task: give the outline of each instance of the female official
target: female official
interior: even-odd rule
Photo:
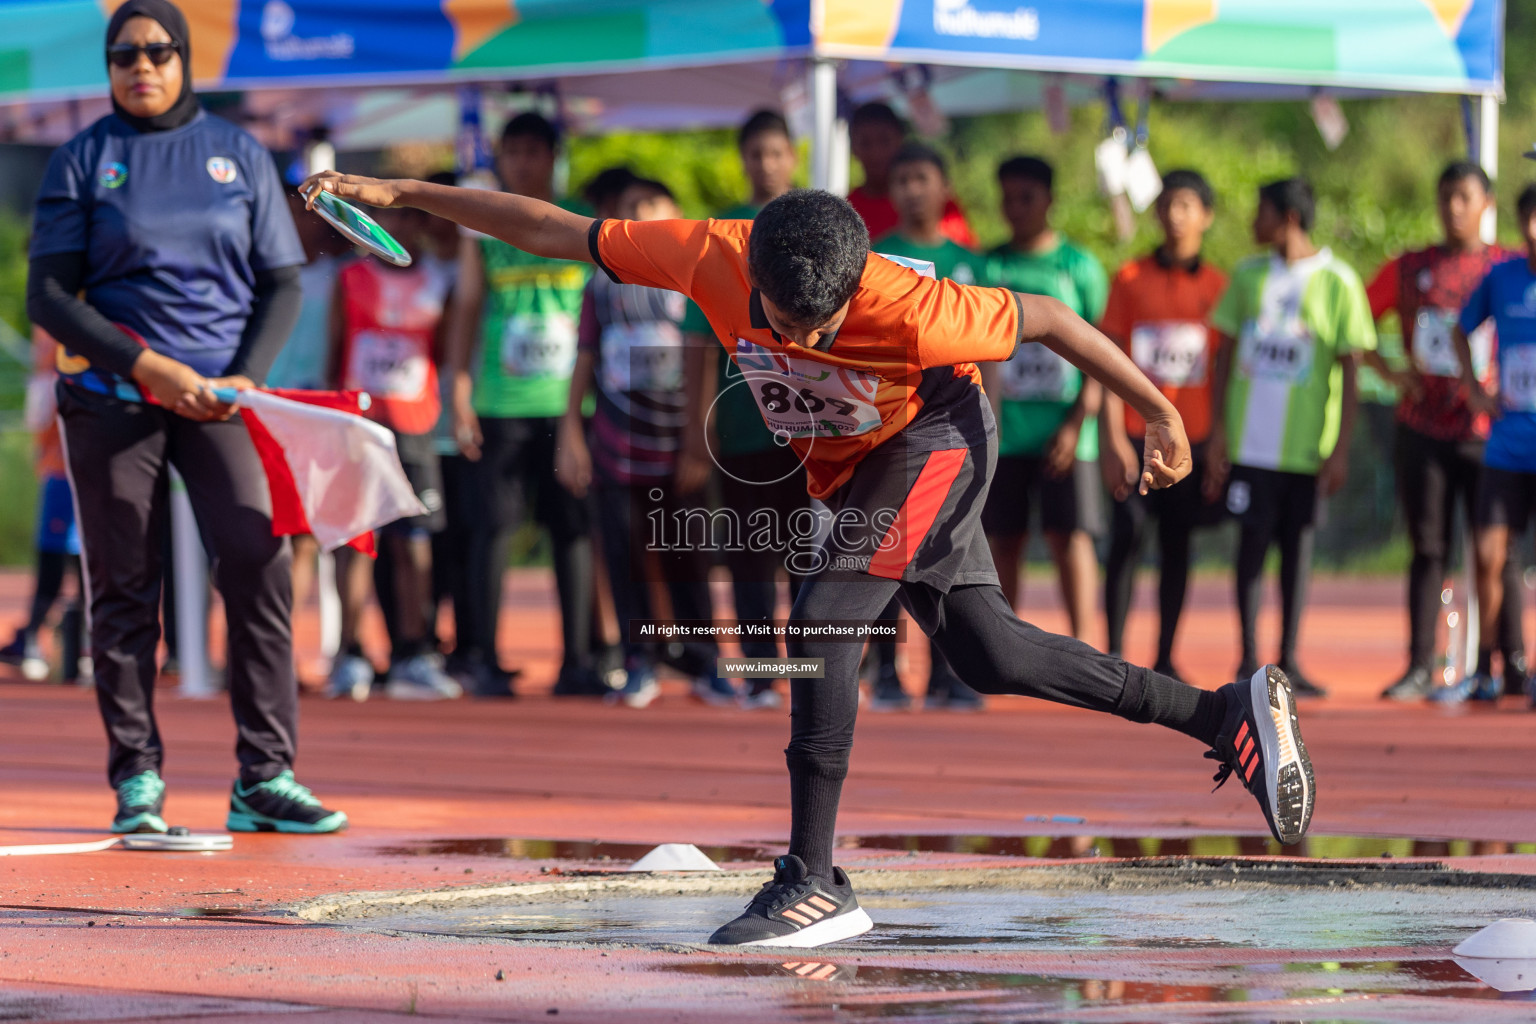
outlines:
[[[204,542],[211,552],[228,622],[228,682],[238,735],[239,776],[233,785],[227,827],[235,831],[331,832],[346,826],[345,814],[327,809],[293,777],[298,707],[291,647],[291,555],[287,540],[273,537],[268,486],[247,432],[214,393],[220,387],[246,388],[262,380],[294,324],[301,295],[297,271],[305,258],[270,154],[234,124],[206,115],[192,93],[189,33],[182,12],[167,0],[127,0],[110,20],[105,45],[114,110],[54,152],[39,195],[30,258],[28,315],[61,342],[59,414],[83,547],[98,701],[109,740],[109,779],[118,796],[114,832],[164,831],[163,748],[153,712],[162,552],[169,465],[183,476]]]

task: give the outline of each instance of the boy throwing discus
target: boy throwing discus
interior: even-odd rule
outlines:
[[[984,693],[1032,696],[1176,729],[1211,747],[1219,784],[1235,772],[1257,800],[1277,841],[1297,843],[1307,831],[1314,803],[1313,772],[1300,736],[1289,680],[1273,666],[1209,693],[1021,622],[1003,597],[979,521],[996,454],[995,428],[973,360],[1005,361],[1021,343],[1042,343],[1100,381],[1146,421],[1146,452],[1140,488],[1170,487],[1190,471],[1190,448],[1176,410],[1116,345],[1054,299],[934,280],[871,252],[866,228],[849,203],[826,192],[796,189],[768,203],[754,221],[596,221],[526,197],[324,172],[305,182],[305,195],[320,189],[374,206],[415,206],[548,258],[589,260],[616,281],[679,291],[693,299],[745,378],[770,429],[787,437],[806,467],[809,493],[826,504],[834,519],[792,610],[790,621],[873,620],[895,595],[968,684]],[[809,947],[850,938],[872,928],[843,870],[832,865],[836,813],[854,731],[860,644],[791,639],[790,657],[823,659],[824,679],[792,681],[788,763],[792,820],[789,851],[743,913],[714,932],[711,943]]]

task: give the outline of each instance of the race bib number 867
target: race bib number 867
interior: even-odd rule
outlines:
[[[874,402],[879,380],[876,375],[791,356],[738,338],[734,359],[743,379],[740,385],[749,388],[769,430],[786,437],[833,437],[857,435],[877,429],[881,421]]]

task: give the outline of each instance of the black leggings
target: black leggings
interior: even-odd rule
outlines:
[[[1280,551],[1280,585],[1282,601],[1282,630],[1278,663],[1287,669],[1295,667],[1298,631],[1305,603],[1313,556],[1317,494],[1317,476],[1235,466],[1229,488],[1229,509],[1240,516],[1241,524],[1236,570],[1236,595],[1241,627],[1242,657],[1240,675],[1258,666],[1256,623],[1261,601],[1264,563],[1271,544],[1278,543]]]
[[[1062,704],[1113,713],[1138,722],[1158,722],[1213,744],[1225,713],[1224,695],[1198,690],[1100,652],[1080,641],[1046,632],[1019,619],[996,584],[956,586],[946,594],[928,585],[867,576],[852,580],[813,579],[800,590],[790,621],[875,620],[893,597],[897,597],[963,681],[982,693],[1032,696]],[[830,875],[836,812],[847,768],[857,710],[861,644],[792,639],[788,646],[791,658],[824,658],[824,678],[791,682],[791,739],[786,753],[791,785],[792,822],[789,852],[803,859],[814,874]]]
[[[1108,648],[1113,653],[1122,654],[1124,632],[1133,595],[1134,579],[1141,548],[1147,533],[1149,512],[1138,494],[1115,504],[1110,548],[1106,564],[1105,602],[1108,631]],[[1158,516],[1156,525],[1159,551],[1159,583],[1158,587],[1159,631],[1156,665],[1165,667],[1170,663],[1178,624],[1186,599],[1191,553],[1191,540],[1194,524],[1169,516]]]
[[[714,672],[718,653],[714,640],[697,640],[674,644],[635,641],[631,634],[633,621],[655,618],[650,585],[658,580],[666,586],[674,619],[705,620],[713,618],[708,583],[709,557],[706,546],[679,544],[659,550],[648,538],[657,516],[672,524],[683,522],[679,517],[694,505],[674,495],[668,483],[620,484],[600,481],[597,486],[599,527],[626,666],[630,670],[653,668],[662,659],[692,677],[708,676]],[[674,524],[670,529],[687,529]],[[671,656],[663,659],[669,648]]]
[[[953,690],[953,683],[957,678],[954,668],[937,645],[930,643],[929,648],[930,662],[929,675],[925,693],[932,695],[946,695]],[[874,640],[869,645],[869,654],[877,668],[877,678],[883,675],[894,677],[898,653],[896,640]],[[901,603],[894,596],[877,618],[884,620],[895,620],[900,617]]]
[[[1479,475],[1482,471],[1482,442],[1442,442],[1399,424],[1395,447],[1397,484],[1413,552],[1409,573],[1408,598],[1410,625],[1410,667],[1432,668],[1443,589],[1455,543],[1456,505],[1462,506],[1466,523],[1472,523]],[[1523,586],[1518,558],[1508,558],[1504,568],[1504,599],[1499,619],[1498,647],[1507,657],[1523,652],[1521,628]]]
[[[1156,519],[1159,554],[1159,600],[1160,626],[1156,667],[1169,667],[1177,629],[1186,598],[1191,556],[1191,539],[1194,529],[1200,524],[1206,508],[1202,500],[1204,445],[1197,445],[1193,453],[1194,473],[1174,487],[1141,495],[1133,491],[1126,500],[1114,502],[1111,542],[1106,564],[1105,597],[1109,652],[1119,656],[1123,651],[1123,635],[1133,595],[1135,573],[1151,517]],[[1136,440],[1136,451],[1141,455],[1142,441]]]
[[[478,519],[466,542],[468,614],[459,618],[467,636],[461,642],[465,659],[496,666],[496,636],[500,615],[504,571],[509,559],[514,528],[531,510],[533,519],[549,531],[562,630],[562,674],[593,665],[591,614],[594,586],[594,570],[588,503],[571,495],[554,477],[556,420],[547,418],[484,418],[480,422],[484,441],[481,459],[475,463],[466,488]]]
[[[34,635],[42,628],[62,591],[67,572],[77,580],[77,596],[71,607],[83,606],[83,588],[79,587],[80,573],[79,557],[62,552],[38,550],[36,554],[36,568],[34,590],[28,619],[24,632]]]

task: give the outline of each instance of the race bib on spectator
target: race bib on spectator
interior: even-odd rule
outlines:
[[[1238,365],[1242,373],[1250,379],[1284,381],[1294,384],[1306,379],[1310,375],[1315,341],[1309,335],[1293,333],[1262,332],[1255,321],[1245,326],[1240,344]]]
[[[426,389],[429,371],[429,360],[418,344],[410,337],[385,331],[370,330],[357,332],[352,345],[347,387],[362,390],[376,398],[415,399]]]
[[[1458,322],[1458,311],[1424,306],[1416,313],[1413,338],[1413,355],[1416,366],[1423,375],[1457,379],[1461,376],[1454,343],[1454,331]],[[1474,372],[1479,380],[1483,379],[1491,362],[1493,339],[1493,326],[1491,320],[1482,325],[1469,336]]]
[[[1525,413],[1536,413],[1536,343],[1507,347],[1500,353],[1501,373],[1501,396],[1504,407],[1511,411]]]
[[[1068,401],[1068,390],[1072,382],[1070,376],[1071,364],[1041,343],[1026,343],[1018,346],[1013,356],[1000,366],[1000,380],[1003,399],[1016,401]]]
[[[613,323],[604,328],[601,339],[602,387],[610,393],[636,391],[680,391],[683,386],[683,351],[681,330],[672,322],[649,321],[635,324]]]
[[[1208,332],[1204,324],[1196,322],[1164,321],[1137,324],[1131,331],[1132,361],[1159,387],[1186,388],[1204,386],[1208,376]]]
[[[577,327],[575,318],[564,312],[538,314],[514,314],[506,320],[501,339],[501,362],[504,371],[511,376],[540,378],[569,377],[573,370],[577,352]]]
[[[735,359],[743,381],[734,385],[749,388],[769,429],[777,435],[792,437],[836,437],[862,434],[877,429],[882,421],[873,403],[880,380],[876,375],[791,356],[738,338]]]

